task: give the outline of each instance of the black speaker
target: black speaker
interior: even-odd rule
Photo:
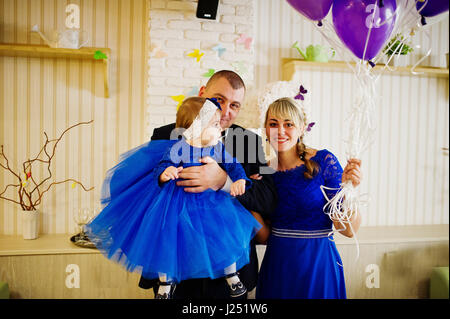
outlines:
[[[197,18],[215,20],[217,12],[219,0],[198,0],[196,15]]]

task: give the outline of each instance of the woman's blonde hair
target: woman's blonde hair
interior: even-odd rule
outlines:
[[[302,126],[306,129],[308,125],[306,115],[305,113],[295,100],[293,98],[285,97],[277,100],[270,104],[266,113],[265,121],[263,126],[267,126],[268,117],[269,113],[273,116],[279,118],[287,119],[291,120],[299,130]],[[299,139],[297,146],[297,153],[302,161],[304,161],[306,169],[304,173],[305,178],[311,179],[318,173],[319,167],[317,163],[312,160],[306,158],[307,153],[307,149],[303,141],[303,134]]]

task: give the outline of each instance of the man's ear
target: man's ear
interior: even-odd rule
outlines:
[[[202,86],[199,90],[198,96],[201,97],[204,95],[206,88],[205,86]]]

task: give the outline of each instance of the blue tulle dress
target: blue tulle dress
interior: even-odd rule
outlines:
[[[342,262],[332,237],[328,237],[332,229],[332,222],[323,210],[326,200],[320,188],[321,185],[333,188],[339,188],[342,175],[342,169],[336,157],[327,150],[321,150],[311,159],[320,165],[320,170],[313,179],[307,179],[302,175],[305,171],[304,165],[285,171],[278,171],[273,174],[273,178],[279,197],[279,203],[273,215],[272,222],[272,231],[267,243],[267,247],[261,267],[256,293],[256,298],[275,299],[323,299],[327,298],[336,299],[346,298],[346,294]],[[337,191],[327,191],[328,198],[332,198]]]
[[[250,241],[261,226],[248,210],[243,207],[236,198],[223,191],[208,190],[201,193],[186,193],[183,187],[176,186],[176,179],[159,185],[158,177],[170,165],[187,167],[199,164],[200,157],[211,156],[225,169],[232,180],[246,179],[246,187],[251,187],[251,181],[247,178],[241,165],[227,153],[221,141],[213,147],[199,148],[188,145],[184,138],[180,140],[157,140],[146,143],[122,155],[119,164],[109,170],[102,188],[102,197],[103,211],[86,226],[88,236],[106,257],[122,264],[129,271],[137,271],[147,279],[158,278],[158,273],[163,273],[176,282],[193,278],[216,278],[224,276],[224,269],[236,262],[236,270],[249,263]]]

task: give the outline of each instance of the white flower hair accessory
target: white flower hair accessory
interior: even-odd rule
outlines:
[[[199,113],[196,117],[191,125],[183,134],[187,140],[191,140],[200,137],[202,132],[207,126],[210,121],[218,109],[221,110],[220,104],[214,99],[206,99]]]
[[[276,82],[272,82],[268,84],[261,90],[255,90],[249,94],[246,104],[253,106],[257,105],[260,112],[260,126],[263,127],[267,110],[270,104],[271,104],[278,99],[285,97],[290,97],[296,100],[297,104],[301,109],[302,113],[306,116],[305,122],[308,123],[307,131],[310,131],[315,122],[309,123],[310,113],[308,105],[310,100],[306,94],[307,92],[302,85],[299,86],[298,82],[288,81],[278,81]]]

